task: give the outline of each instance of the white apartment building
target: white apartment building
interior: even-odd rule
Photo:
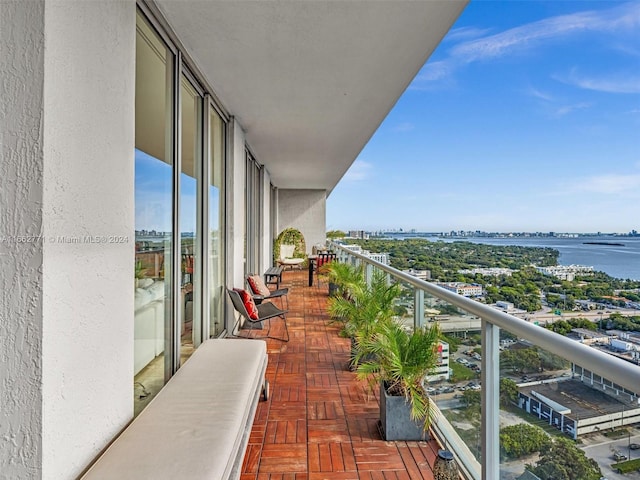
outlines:
[[[3,163],[0,178],[0,265],[3,296],[0,306],[0,473],[3,478],[61,480],[77,478],[181,368],[183,358],[212,338],[224,338],[235,323],[224,287],[241,287],[248,272],[262,272],[272,264],[272,239],[287,226],[301,230],[308,247],[326,241],[326,199],[466,5],[466,0],[439,2],[288,2],[142,0],[94,1],[42,0],[0,3],[0,133]],[[175,438],[157,439],[168,446]]]
[[[440,286],[445,289],[466,297],[475,297],[482,296],[483,292],[483,289],[481,285],[469,284],[458,282],[452,282],[448,283],[436,283]]]
[[[557,266],[539,267],[535,267],[537,271],[546,275],[553,276],[561,280],[571,281],[575,279],[576,274],[585,275],[593,274],[593,266],[571,265],[565,266],[559,265]]]
[[[501,275],[510,276],[513,274],[514,270],[508,268],[498,267],[491,267],[487,268],[482,268],[464,269],[458,270],[458,273],[469,275],[473,275],[480,274],[484,276],[497,276]]]
[[[344,244],[343,247],[349,250],[354,252],[365,256],[385,265],[389,265],[389,257],[387,253],[373,253],[367,250],[363,250],[360,245],[350,244]]]
[[[449,380],[450,376],[449,343],[442,341],[438,345],[438,362],[436,367],[431,374],[426,377],[426,382],[432,382]]]
[[[389,265],[389,258],[387,253],[374,253],[367,251],[366,250],[363,254],[376,261],[385,265]]]
[[[403,272],[413,276],[422,280],[427,281],[431,279],[431,274],[430,270],[418,270],[411,268],[407,270],[403,270]]]
[[[514,304],[510,302],[504,301],[497,301],[496,304],[496,308],[500,309],[506,312],[510,312],[514,310]]]

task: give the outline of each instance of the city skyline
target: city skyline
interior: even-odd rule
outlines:
[[[627,233],[637,228],[636,206],[640,198],[640,43],[640,3],[636,2],[471,2],[327,200],[327,228],[375,230],[401,228],[422,231],[476,230],[516,232],[535,231]]]

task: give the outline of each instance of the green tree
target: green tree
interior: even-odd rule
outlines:
[[[508,406],[513,403],[517,403],[518,399],[518,392],[519,392],[517,384],[512,380],[508,378],[501,378],[500,383],[500,402],[502,406]]]
[[[346,237],[346,233],[340,230],[331,230],[326,232],[326,237],[329,239],[343,238]]]
[[[543,445],[540,451],[540,457],[534,468],[528,464],[528,469],[543,480],[598,480],[602,477],[602,473],[596,461],[585,456],[585,452],[577,447],[571,440],[561,437],[557,437],[553,440]]]
[[[466,406],[462,410],[462,414],[465,418],[476,421],[479,421],[481,416],[481,392],[476,390],[466,389],[462,395],[462,403]]]
[[[525,423],[521,423],[516,425],[512,425],[502,428],[500,432],[500,446],[502,455],[507,458],[512,459],[521,457],[538,451],[550,441],[549,436],[539,427]]]
[[[537,372],[541,370],[542,366],[542,362],[535,347],[520,349],[515,350],[513,349],[503,351],[500,356],[501,363],[504,368],[510,369],[516,372]]]

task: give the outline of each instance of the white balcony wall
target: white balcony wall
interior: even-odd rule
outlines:
[[[87,464],[126,424],[132,416],[134,277],[134,183],[135,1],[114,2],[45,2],[45,34],[43,232],[47,238],[81,238],[80,243],[48,242],[44,245],[43,280],[43,479],[74,478]],[[85,236],[96,236],[97,242],[91,243]]]
[[[135,26],[135,1],[114,2],[3,2],[0,6],[1,69],[0,126],[3,154],[1,204],[3,234],[13,238],[33,234],[29,242],[0,244],[3,297],[0,326],[0,354],[4,358],[0,376],[0,463],[3,477],[63,479],[75,478],[132,417],[133,337],[133,238]]]
[[[3,297],[0,306],[0,356],[2,360],[0,371],[0,469],[7,478],[36,478],[40,476],[42,459],[41,437],[42,427],[42,335],[43,243],[38,240],[18,244],[21,235],[39,236],[42,231],[43,172],[44,164],[42,119],[44,72],[44,5],[40,2],[0,2],[0,146],[1,152],[0,175],[0,288]]]
[[[326,190],[302,189],[278,189],[278,232],[290,227],[298,229],[304,235],[307,249],[307,253],[311,253],[313,245],[326,242]]]

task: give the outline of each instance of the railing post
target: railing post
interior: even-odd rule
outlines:
[[[424,325],[425,321],[424,312],[425,314],[424,303],[424,290],[414,287],[414,330],[421,329]]]
[[[482,359],[481,363],[482,397],[481,461],[482,469],[482,479],[500,479],[499,436],[499,404],[500,400],[499,391],[500,382],[499,363],[499,328],[482,318]]]
[[[365,266],[365,278],[367,285],[371,285],[371,283],[373,276],[373,265],[366,263]]]

